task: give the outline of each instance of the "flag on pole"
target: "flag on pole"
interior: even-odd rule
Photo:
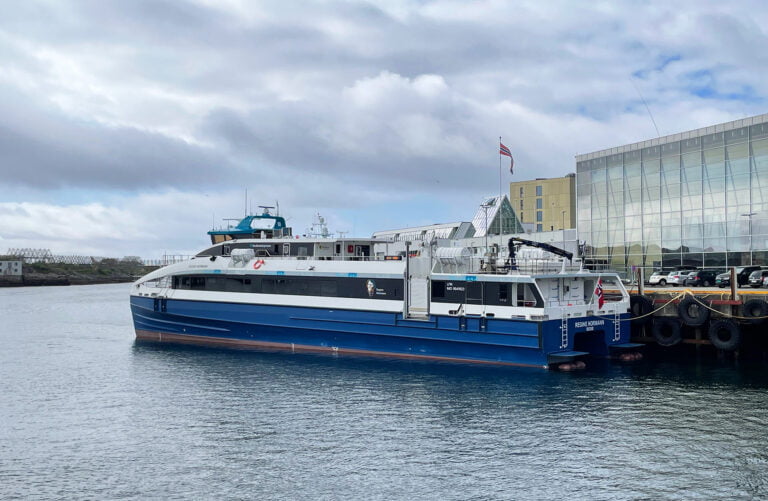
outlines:
[[[596,288],[594,293],[597,297],[598,307],[598,309],[602,309],[603,306],[605,301],[604,300],[602,284],[601,278],[598,278]]]
[[[511,153],[510,149],[500,142],[500,152],[499,150],[500,155],[507,156],[510,158],[510,173],[513,174],[514,160],[511,154]]]

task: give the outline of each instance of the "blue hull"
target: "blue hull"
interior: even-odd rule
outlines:
[[[160,341],[291,350],[296,351],[327,351],[331,352],[544,367],[559,360],[564,361],[577,350],[600,356],[609,356],[612,347],[629,342],[629,313],[622,316],[619,332],[615,330],[613,320],[600,317],[569,319],[567,342],[562,334],[561,320],[533,321],[472,317],[432,316],[427,320],[404,319],[400,313],[389,313],[318,308],[161,299],[131,296],[131,307],[137,338]]]

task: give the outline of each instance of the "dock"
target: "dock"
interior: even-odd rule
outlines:
[[[721,288],[715,287],[640,287],[636,285],[629,288],[632,312],[632,341],[657,346],[662,350],[679,345],[693,345],[697,347],[711,347],[720,354],[732,353],[738,358],[747,349],[751,354],[764,358],[768,355],[768,333],[764,332],[768,321],[768,288],[732,287]]]

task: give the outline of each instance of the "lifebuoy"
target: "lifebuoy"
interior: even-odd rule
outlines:
[[[748,300],[744,303],[742,308],[743,316],[749,318],[748,322],[751,324],[758,324],[763,323],[768,315],[768,303],[761,299],[753,299]]]
[[[682,341],[681,326],[677,320],[669,317],[658,317],[654,319],[653,328],[653,337],[659,345],[668,347],[676,345]]]
[[[633,325],[640,326],[647,325],[651,318],[650,314],[653,310],[653,304],[649,298],[639,295],[634,295],[630,297],[630,306],[632,318],[631,322]],[[635,317],[642,317],[640,318],[633,318]]]
[[[726,319],[722,319],[711,323],[709,329],[708,333],[710,341],[717,349],[727,351],[734,351],[740,345],[741,339],[741,331],[739,327],[734,321]]]
[[[254,262],[253,267],[256,271],[257,270],[262,267],[265,263],[266,262],[262,259],[259,259]]]
[[[710,313],[708,302],[701,300],[692,296],[688,296],[681,300],[678,306],[678,314],[686,325],[695,327],[703,325],[709,319]]]

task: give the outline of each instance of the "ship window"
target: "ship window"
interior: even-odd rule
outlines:
[[[222,245],[222,255],[227,256],[231,255],[231,245],[226,244],[228,245]]]
[[[506,303],[508,302],[509,292],[509,285],[511,284],[499,284],[499,293],[498,295],[499,303]]]
[[[190,288],[194,290],[200,290],[205,289],[205,277],[191,277],[191,283]]]
[[[445,298],[445,282],[438,281],[432,283],[432,298]]]
[[[517,286],[517,306],[534,307],[543,307],[543,299],[534,284],[528,283],[526,284],[522,283]]]
[[[235,277],[230,277],[226,279],[224,290],[231,292],[251,292],[251,278]]]
[[[221,246],[217,245],[202,251],[195,256],[218,256],[222,255],[222,250]]]
[[[324,280],[319,282],[320,288],[320,292],[319,290],[321,296],[330,297],[336,297],[338,294],[338,285],[336,281]]]
[[[266,278],[262,280],[262,291],[265,293],[271,293],[276,294],[285,293],[286,285],[286,280],[282,279],[268,279]]]
[[[466,283],[466,303],[471,304],[483,304],[483,283],[481,282],[471,281]]]

